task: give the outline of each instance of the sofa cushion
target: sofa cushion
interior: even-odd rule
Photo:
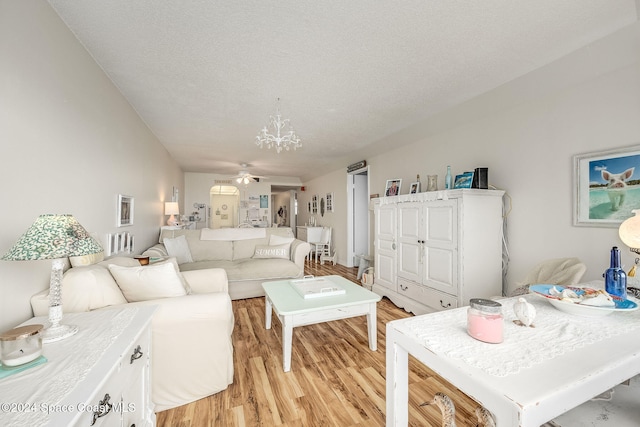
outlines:
[[[113,264],[109,264],[109,270],[113,276],[127,301],[132,302],[179,296],[183,296],[187,294],[179,273],[171,262],[164,262],[147,266],[129,267],[123,267]]]
[[[107,268],[99,264],[94,264],[89,266],[75,267],[68,270],[64,273],[62,284],[63,308],[65,312],[84,312],[112,305],[125,304],[127,301]]]
[[[255,252],[256,247],[260,245],[267,245],[268,241],[267,238],[256,238],[258,239],[237,240],[233,242],[233,256],[232,260],[236,261],[237,260],[245,259],[253,257]]]
[[[214,260],[232,260],[233,254],[233,241],[204,241],[200,239],[198,234],[188,234],[186,235],[193,261]],[[195,232],[200,230],[191,230]]]
[[[164,243],[166,250],[169,256],[174,257],[180,265],[182,263],[193,262],[192,256],[189,247],[186,237],[182,235],[174,238],[165,238]]]
[[[293,237],[285,237],[272,234],[269,239],[269,245],[275,245],[290,244],[296,239]]]
[[[297,278],[302,276],[302,268],[287,259],[261,259],[249,258],[244,260],[232,261],[205,261],[183,264],[180,267],[182,271],[187,271],[208,268],[222,268],[226,271],[229,282],[240,281],[264,280]]]
[[[290,259],[290,243],[286,243],[279,245],[258,245],[255,247],[255,251],[253,255],[253,259],[268,259],[273,258]]]

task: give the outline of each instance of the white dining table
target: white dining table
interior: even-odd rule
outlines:
[[[537,427],[626,380],[640,373],[640,311],[616,311],[603,317],[585,317],[562,312],[538,295],[530,294],[525,297],[535,307],[537,315],[532,327],[516,326],[513,305],[518,298],[501,299],[504,317],[504,342],[499,344],[484,343],[471,338],[466,331],[467,306],[460,308],[389,322],[386,327],[387,396],[386,405],[386,426],[404,426],[408,424],[408,354],[413,356],[491,412],[498,426],[512,427],[516,426]]]

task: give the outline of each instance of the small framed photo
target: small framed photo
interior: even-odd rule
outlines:
[[[414,182],[410,184],[410,189],[409,193],[411,194],[415,194],[420,192],[420,182]]]
[[[472,186],[474,172],[464,172],[463,174],[457,175],[456,175],[454,183],[454,189],[465,188],[471,188]]]
[[[392,179],[386,181],[385,196],[395,196],[400,194],[401,185],[402,181],[401,179]]]
[[[618,227],[625,220],[634,215],[632,210],[640,207],[640,145],[632,146],[603,151],[574,155],[574,226]]]
[[[133,197],[120,194],[118,195],[117,210],[117,226],[120,227],[133,225],[134,213],[134,201]]]

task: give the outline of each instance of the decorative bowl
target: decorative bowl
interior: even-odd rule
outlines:
[[[620,312],[626,312],[638,309],[638,304],[632,300],[632,297],[625,299],[612,295],[611,296],[616,306],[611,307],[591,306],[562,300],[558,297],[550,294],[548,291],[554,287],[560,292],[566,288],[568,288],[579,294],[584,293],[586,289],[592,289],[594,288],[567,287],[559,285],[541,284],[536,285],[531,285],[529,288],[531,292],[546,299],[553,306],[559,310],[569,314],[591,317],[605,316],[617,311]]]

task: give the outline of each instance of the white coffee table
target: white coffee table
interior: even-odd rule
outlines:
[[[283,372],[290,372],[293,328],[295,327],[366,315],[367,317],[369,348],[373,351],[377,350],[376,304],[382,297],[340,276],[321,276],[346,290],[343,295],[326,296],[310,299],[305,299],[293,288],[290,280],[263,283],[262,286],[265,291],[265,312],[266,330],[271,328],[272,309],[276,313],[282,325],[283,345]]]

